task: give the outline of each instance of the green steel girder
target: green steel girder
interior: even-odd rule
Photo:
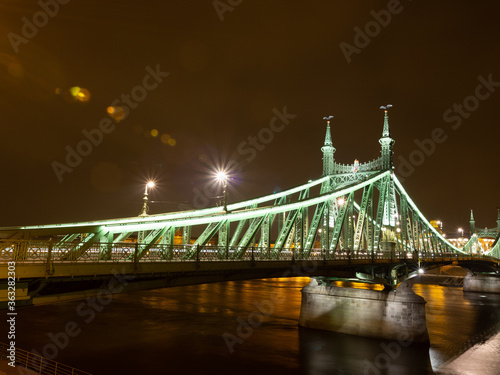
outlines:
[[[408,210],[406,200],[404,195],[400,197],[400,216],[401,214],[400,223],[400,232],[401,242],[403,250],[407,251],[409,247],[407,242],[408,238],[407,227],[407,218],[409,218],[408,214]]]
[[[373,186],[372,184],[371,192],[370,196],[368,200],[366,213],[368,217],[367,217],[366,221],[365,230],[366,241],[365,241],[367,245],[367,250],[373,254],[373,249],[374,229],[375,231],[374,224],[373,199]]]
[[[161,239],[161,244],[169,246],[174,244],[175,233],[177,228],[175,227],[169,227],[169,228],[165,233]]]
[[[220,259],[224,259],[228,257],[229,253],[229,242],[230,228],[230,224],[229,220],[224,220],[219,230],[218,237],[218,244],[219,248],[218,253],[218,258]]]
[[[419,253],[421,250],[420,236],[419,227],[419,220],[418,216],[413,215],[413,233],[414,249],[416,249]]]
[[[248,248],[250,243],[255,236],[258,230],[264,221],[267,216],[263,216],[259,217],[253,218],[245,234],[240,241],[235,252],[233,258],[238,259],[242,257]]]
[[[114,235],[112,232],[108,232],[106,236],[102,236],[106,238],[106,239],[105,243],[101,245],[99,259],[106,260],[111,259],[112,250],[113,246],[113,239]]]
[[[452,250],[461,253],[465,253],[456,247],[452,244],[446,239],[431,225],[412,200],[408,195],[399,181],[397,177],[393,176],[393,180],[396,188],[400,195],[404,195],[406,198],[409,206],[416,214],[413,218],[418,217],[423,224],[434,234],[439,241]]]
[[[236,246],[240,238],[242,232],[244,228],[248,221],[248,219],[244,219],[239,221],[237,226],[236,229],[232,235],[232,237],[229,246],[232,247]]]
[[[363,230],[365,226],[365,221],[367,214],[369,203],[372,199],[373,195],[373,185],[366,186],[363,191],[363,194],[356,227],[354,239],[354,245],[353,250],[357,252],[360,248],[360,244],[362,239]]]
[[[161,258],[167,260],[172,259],[173,255],[173,248],[176,229],[175,227],[169,227],[162,237],[160,241],[162,245]]]
[[[182,230],[183,238],[183,245],[188,245],[190,244],[191,234],[191,226],[184,226]],[[211,238],[211,237],[207,239],[210,240]],[[205,245],[204,243],[203,246]]]
[[[272,213],[266,214],[266,216],[261,226],[261,235],[259,241],[259,247],[262,248],[270,249],[270,245],[271,237],[270,239],[271,228],[273,224],[276,214]],[[277,206],[281,205],[286,202],[287,196],[284,196],[279,198],[274,201],[274,205]]]
[[[307,207],[304,207],[298,210],[298,214],[295,221],[295,224],[287,240],[285,247],[290,248],[293,242],[294,243],[295,249],[302,253],[303,248],[304,234],[304,227],[305,223],[304,222],[307,215]],[[309,189],[306,189],[299,194],[299,201],[305,200],[305,199],[309,198]]]
[[[328,201],[321,203],[317,205],[309,230],[304,248],[303,255],[307,258],[311,249],[312,249],[322,215],[326,205],[328,204]]]
[[[58,248],[58,247],[66,245],[68,243],[70,243],[80,235],[80,233],[72,233],[65,235],[55,246],[54,244],[54,248]]]
[[[163,228],[158,228],[153,230],[144,238],[144,242],[142,244],[138,244],[138,253],[136,259],[139,260],[149,251],[151,247],[157,243],[169,228],[169,226],[168,225]]]
[[[354,194],[355,193],[351,192],[348,197],[347,201],[342,205],[341,205],[339,213],[335,222],[332,237],[328,251],[334,253],[336,249],[339,242],[341,231],[345,220],[346,214],[348,211],[348,206],[352,204]]]
[[[323,211],[323,215],[321,225],[321,229],[320,240],[321,248],[324,249],[328,248],[330,231],[330,214],[331,216],[330,207],[331,205],[330,200],[325,206],[325,207]]]
[[[194,246],[188,248],[185,256],[183,257],[186,259],[191,259],[195,257],[198,250],[203,248],[208,242],[217,232],[224,223],[224,219],[219,221],[215,221],[210,223],[203,232],[196,240],[193,244]]]
[[[236,246],[238,242],[244,227],[248,221],[248,219],[240,220],[235,231],[232,236],[229,246],[232,247]],[[249,209],[254,209],[258,207],[254,205],[249,207],[247,208]]]
[[[270,237],[271,225],[274,218],[274,214],[267,214],[265,218],[263,223],[261,226],[261,235],[259,241],[259,248],[264,249],[264,248],[268,249],[270,246],[270,241],[271,241]]]
[[[306,225],[306,218],[308,214],[307,208],[305,207],[301,209],[300,208],[295,224],[295,239],[294,237],[295,242],[294,245],[296,250],[298,250],[299,254],[302,254],[303,250],[304,240],[304,233]]]
[[[347,250],[353,250],[354,234],[354,203],[353,205],[354,197],[354,193],[352,193],[346,204],[347,208],[346,226],[344,236]],[[331,249],[334,250],[336,249]]]
[[[60,260],[75,260],[79,258],[90,248],[95,244],[99,242],[102,237],[108,233],[107,228],[103,227],[96,233],[89,233],[89,235],[71,250],[66,253]]]
[[[113,243],[118,243],[118,242],[126,240],[133,232],[124,232],[120,233],[114,238]]]
[[[275,243],[273,250],[273,254],[276,255],[280,253],[281,251],[285,242],[285,241],[290,233],[293,224],[298,214],[299,210],[295,210],[288,213],[285,223],[281,229],[281,230]]]
[[[379,247],[383,221],[384,214],[385,208],[385,202],[387,194],[387,190],[388,182],[389,177],[385,177],[384,179],[380,181],[379,194],[379,198],[377,207],[377,211],[375,232],[373,250],[374,252],[378,252]]]

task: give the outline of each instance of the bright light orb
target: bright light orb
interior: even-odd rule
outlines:
[[[420,268],[419,267],[418,272],[419,274],[423,274],[424,273],[424,269]]]
[[[222,171],[218,171],[216,175],[216,179],[220,182],[226,182],[228,177],[226,172]]]
[[[147,187],[152,188],[155,186],[155,183],[151,181],[150,181],[147,183]]]
[[[337,202],[339,206],[343,206],[345,203],[345,199],[342,197],[341,197],[337,199]]]

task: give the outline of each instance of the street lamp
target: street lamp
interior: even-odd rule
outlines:
[[[150,181],[146,183],[143,201],[143,205],[141,213],[140,212],[139,216],[147,216],[148,206],[147,207],[148,197],[148,188],[153,188],[155,185],[155,183],[151,181]]]
[[[226,213],[227,211],[227,184],[228,176],[226,172],[222,171],[218,171],[216,175],[216,179],[217,179],[219,183],[223,184],[223,208]]]
[[[458,228],[458,231],[461,232],[461,237],[463,242],[464,232],[463,228]]]

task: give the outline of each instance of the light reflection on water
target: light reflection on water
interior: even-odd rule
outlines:
[[[19,347],[30,350],[34,348],[41,352],[44,346],[51,342],[46,334],[62,332],[67,321],[74,321],[82,331],[79,335],[71,339],[67,347],[59,351],[56,360],[96,374],[164,374],[168,373],[201,374],[282,374],[363,374],[384,352],[384,347],[395,349],[391,342],[300,328],[297,324],[300,312],[301,296],[300,289],[310,281],[307,277],[225,282],[136,292],[113,296],[112,302],[95,315],[95,319],[88,323],[75,311],[81,300],[55,305],[21,309],[17,326]],[[468,345],[484,341],[498,331],[496,327],[500,322],[500,295],[463,294],[462,289],[416,284],[413,289],[427,300],[426,313],[431,346],[412,346],[401,350],[380,373],[395,374],[426,374],[466,350]],[[223,336],[235,338],[230,353]],[[370,284],[364,284],[357,287],[373,289],[378,288]],[[252,316],[254,327],[243,326]],[[353,284],[337,282],[345,287]]]

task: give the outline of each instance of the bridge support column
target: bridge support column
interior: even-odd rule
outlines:
[[[463,286],[463,292],[471,292],[494,293],[500,293],[500,276],[492,275],[468,275],[464,277]]]
[[[299,325],[310,328],[332,331],[361,336],[379,338],[398,341],[402,345],[413,343],[424,343],[429,341],[426,323],[425,310],[426,301],[422,297],[415,294],[407,282],[402,283],[396,291],[389,292],[337,287],[326,282],[319,285],[317,280],[313,278],[310,284],[302,289],[302,301]]]

